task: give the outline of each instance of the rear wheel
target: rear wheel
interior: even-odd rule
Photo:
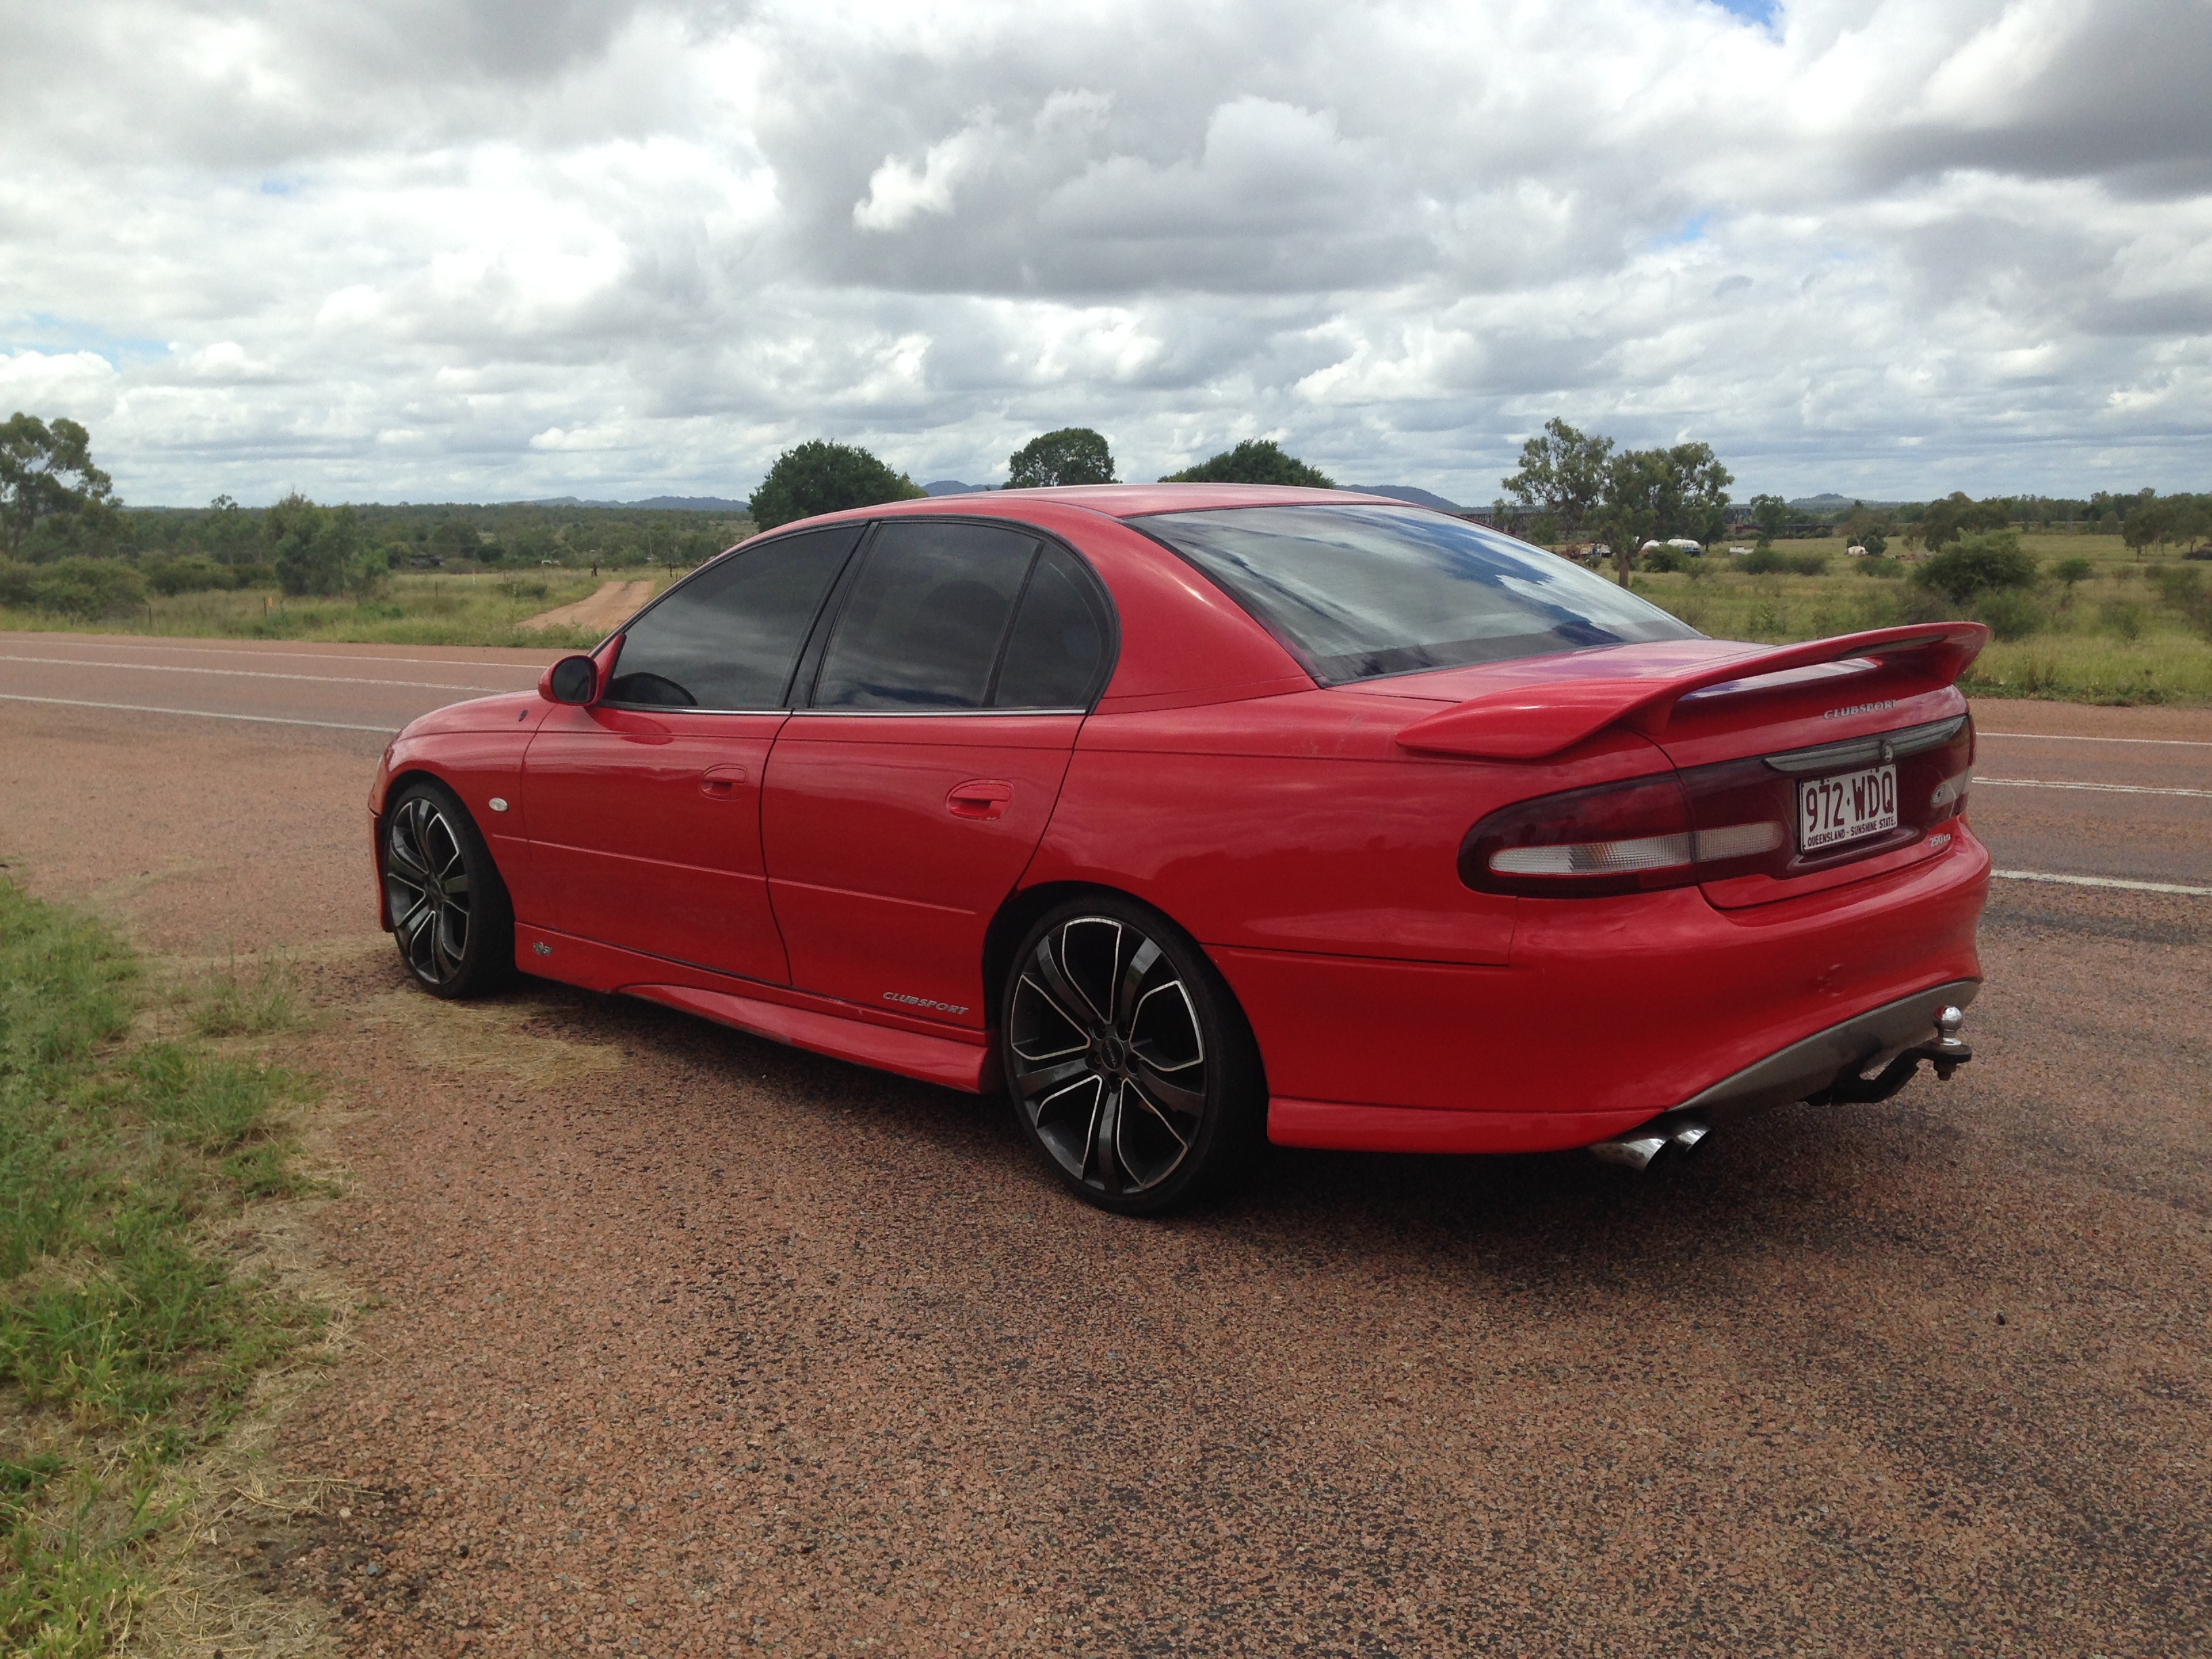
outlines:
[[[1102,895],[1056,908],[1035,926],[1017,955],[1002,1000],[1001,1058],[1018,1121],[1062,1179],[1087,1201],[1123,1213],[1156,1213],[1196,1199],[1238,1171],[1258,1146],[1264,1093],[1255,1048],[1228,988],[1196,945],[1164,918],[1130,902]]]
[[[442,998],[465,998],[498,989],[513,977],[514,933],[511,902],[483,837],[457,799],[440,785],[425,781],[409,785],[386,808],[384,833],[384,887],[399,956],[422,988]]]

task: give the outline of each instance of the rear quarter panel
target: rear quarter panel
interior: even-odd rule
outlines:
[[[1395,733],[1434,705],[1321,690],[1213,705],[1096,714],[1084,725],[1054,818],[1024,884],[1080,880],[1122,889],[1158,907],[1206,945],[1444,963],[1506,963],[1511,948],[1516,900],[1470,890],[1456,877],[1456,856],[1466,830],[1495,807],[1535,794],[1666,769],[1665,757],[1641,737],[1608,732],[1546,764],[1498,763],[1414,757],[1396,747]]]

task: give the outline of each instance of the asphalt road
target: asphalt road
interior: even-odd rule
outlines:
[[[299,1054],[331,1084],[333,1146],[356,1179],[315,1224],[325,1259],[370,1304],[353,1357],[282,1429],[283,1468],[351,1482],[346,1516],[220,1540],[279,1592],[322,1598],[355,1652],[1349,1653],[2185,1652],[2212,1647],[2212,898],[2161,889],[2212,886],[2212,713],[1989,703],[1972,817],[2005,869],[2148,885],[2000,881],[1983,933],[1988,988],[1969,1019],[1976,1063],[1877,1107],[1772,1113],[1640,1177],[1581,1158],[1431,1159],[1283,1152],[1233,1201],[1164,1224],[1111,1221],[1068,1200],[1036,1170],[997,1105],[841,1066],[641,1006],[532,984],[489,1005],[442,1005],[409,991],[373,922],[361,796],[384,730],[472,686],[528,685],[538,653],[153,644],[0,635],[0,859],[40,890],[94,902],[162,951],[289,952],[325,1014]]]
[[[1973,823],[2003,869],[2212,886],[2212,720],[2199,711],[2086,708],[2074,705],[1997,702],[1976,709],[1980,739]],[[283,641],[160,641],[127,636],[0,634],[0,701],[110,712],[388,734],[417,714],[476,694],[528,689],[558,652],[434,647],[317,646]]]

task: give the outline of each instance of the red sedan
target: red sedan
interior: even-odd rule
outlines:
[[[370,799],[385,924],[422,987],[451,998],[527,973],[651,1000],[800,1047],[966,1091],[1006,1090],[1021,1128],[1073,1190],[1109,1209],[1157,1212],[1211,1187],[1258,1144],[1464,1153],[1587,1147],[1638,1166],[1733,1115],[1780,1103],[1881,1099],[1929,1062],[1943,1077],[1969,1055],[1956,1027],[1980,980],[1974,939],[1990,860],[1964,821],[1973,732],[1956,678],[1986,639],[1971,623],[1899,628],[1778,649],[1713,641],[1572,562],[1458,518],[1346,492],[1197,485],[1100,487],[944,497],[823,517],[753,538],[675,585],[594,651],[549,669],[537,694],[477,699],[417,720],[386,750]]]

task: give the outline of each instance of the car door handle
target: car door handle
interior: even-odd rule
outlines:
[[[747,770],[743,765],[722,764],[709,768],[702,775],[699,785],[700,792],[710,799],[736,799],[739,788],[747,780]]]
[[[995,819],[1002,816],[1012,799],[1012,784],[1002,781],[978,780],[958,784],[949,793],[946,803],[949,811],[957,817],[982,820]]]

